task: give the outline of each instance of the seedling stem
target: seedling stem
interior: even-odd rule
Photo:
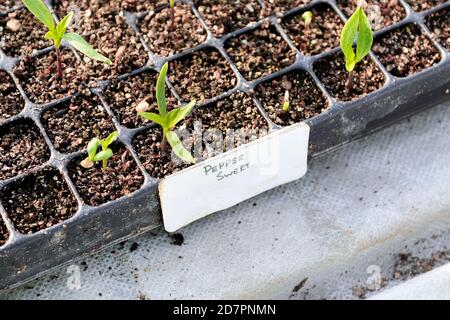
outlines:
[[[175,0],[170,0],[170,4],[171,18],[171,31],[174,31],[175,29]]]

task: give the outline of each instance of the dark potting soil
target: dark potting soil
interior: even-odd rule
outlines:
[[[24,101],[19,91],[16,87],[14,82],[10,76],[4,71],[0,71],[0,121],[4,120],[18,114],[23,110],[24,106]]]
[[[437,63],[441,60],[440,54],[434,45],[428,37],[422,33],[418,26],[412,25],[408,25],[402,28],[392,31],[376,41],[373,47],[373,50],[385,67],[392,75],[400,77],[405,77],[426,69]]]
[[[24,234],[29,234],[34,233],[60,223],[70,218],[76,213],[78,205],[74,197],[68,188],[65,181],[57,170],[47,168],[32,175],[27,176],[19,181],[12,184],[0,191],[0,198],[5,209],[16,230]]]
[[[7,241],[9,237],[9,233],[4,222],[0,216],[0,246],[4,245]]]
[[[433,33],[434,37],[440,41],[441,45],[445,47],[448,50],[450,50],[450,9],[446,9],[442,10],[433,14],[426,19],[426,23],[429,28]]]
[[[312,2],[314,0],[265,0],[264,3],[267,15],[278,14],[276,15],[281,14],[289,10],[294,8],[303,6]]]
[[[109,134],[115,130],[113,123],[100,101],[95,95],[88,93],[85,95],[81,95],[73,98],[69,101],[51,109],[43,113],[42,118],[45,127],[50,139],[57,150],[63,153],[70,153],[80,151],[86,147],[90,140],[96,137],[102,139],[106,138]]]
[[[137,128],[150,123],[138,115],[138,111],[149,112],[157,112],[156,95],[156,82],[159,75],[153,71],[148,71],[135,76],[130,76],[121,81],[113,80],[103,93],[106,101],[120,123],[127,128]],[[170,94],[170,90],[166,89],[166,95],[168,103],[168,110],[177,104],[177,100]],[[146,106],[146,108],[140,109],[137,106]]]
[[[237,84],[237,80],[233,71],[226,61],[218,51],[206,49],[197,51],[186,57],[170,62],[169,79],[175,89],[182,99],[187,102],[195,98],[199,102],[215,97],[233,88]]]
[[[302,71],[295,71],[259,85],[256,89],[257,96],[268,113],[272,121],[277,125],[286,126],[295,124],[320,114],[328,108],[328,101],[319,88],[315,84],[312,78],[306,73]],[[286,90],[289,92],[289,97],[290,107],[288,112],[284,112],[282,109],[284,102]]]
[[[229,33],[245,27],[260,20],[264,17],[263,9],[257,0],[216,0],[212,1],[208,0],[201,0],[196,3],[197,8],[204,18],[209,28],[216,37],[220,37]]]
[[[406,17],[406,13],[405,9],[402,5],[398,0],[366,0],[367,6],[364,7],[366,13],[371,23],[373,30],[379,30],[388,26],[396,23],[400,21]],[[353,0],[337,0],[337,4],[347,17],[350,17],[355,11],[357,7],[357,1]]]
[[[250,97],[243,93],[236,93],[231,96],[197,109],[183,122],[178,131],[182,138],[185,132],[187,135],[183,142],[187,148],[191,151],[198,161],[206,159],[268,134],[268,124]],[[161,153],[162,132],[158,127],[138,134],[133,141],[133,145],[137,151],[140,159],[149,174],[155,178],[162,178],[190,166],[182,162],[173,156],[169,147]],[[210,149],[206,148],[205,143],[207,143]]]
[[[244,33],[226,42],[226,50],[229,55],[243,76],[248,80],[254,80],[287,67],[295,62],[295,53],[273,27],[265,22],[262,26],[248,33]]]
[[[85,21],[90,19],[94,15],[102,15],[104,16],[114,12],[119,12],[122,10],[126,10],[132,12],[140,12],[153,9],[159,3],[166,2],[163,0],[113,0],[115,1],[107,0],[63,0],[65,1],[57,0],[53,0],[58,15],[67,13],[71,11],[79,13],[79,17]]]
[[[8,10],[22,5],[22,2],[19,0],[1,0],[0,3],[0,14],[1,12],[5,12]]]
[[[69,165],[69,174],[84,202],[89,205],[96,206],[115,200],[132,193],[138,190],[142,185],[144,181],[142,173],[133,159],[129,150],[117,144],[113,146],[114,155],[108,162],[108,169],[103,172],[101,162],[95,164],[92,168],[88,169],[81,166],[80,162],[86,158],[86,155],[75,158]]]
[[[143,18],[139,22],[138,26],[143,35],[144,39],[153,53],[160,56],[169,56],[186,50],[192,48],[205,41],[207,37],[207,32],[202,26],[199,19],[194,14],[190,5],[176,3],[175,8],[174,30],[172,28],[171,9],[167,7],[159,11],[151,11]]]
[[[39,131],[31,121],[22,122],[16,122],[10,123],[0,128],[0,180],[8,179],[23,173],[45,163],[50,157],[50,152],[43,138],[39,133]]]
[[[433,7],[437,6],[446,2],[448,0],[406,0],[407,3],[416,11],[422,11],[430,9]]]
[[[30,13],[25,9],[21,9],[16,11],[12,12],[5,16],[0,16],[0,46],[6,55],[12,57],[16,57],[34,54],[38,50],[51,46],[50,42],[44,39],[46,31],[31,13]]]
[[[16,75],[30,100],[37,104],[42,104],[47,103],[67,97],[71,96],[75,93],[80,92],[84,84],[88,83],[87,67],[80,62],[71,50],[66,49],[61,52],[63,63],[63,79],[56,78],[56,71],[57,65],[56,60],[56,55],[54,50],[34,58],[26,58],[20,61],[14,70],[14,74]]]
[[[311,10],[313,17],[310,25],[307,27],[302,17],[303,12],[287,18],[282,25],[297,48],[305,55],[315,55],[329,50],[339,46],[340,44],[340,34],[344,25],[343,23],[337,14],[331,7],[325,6],[319,6]]]
[[[381,70],[376,65],[368,55],[360,62],[356,66],[353,72],[354,76],[353,86],[348,90],[347,85],[349,74],[346,69],[343,54],[339,52],[328,57],[321,59],[314,65],[314,69],[321,82],[325,85],[326,88],[335,99],[346,101],[357,99],[381,88],[385,82],[385,77]]]

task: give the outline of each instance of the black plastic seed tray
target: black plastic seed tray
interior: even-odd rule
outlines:
[[[10,287],[22,283],[47,271],[80,256],[98,251],[112,244],[158,227],[162,224],[158,192],[158,180],[148,174],[132,147],[132,139],[138,133],[149,128],[129,129],[122,126],[102,96],[102,91],[107,83],[100,82],[94,93],[98,95],[120,133],[119,141],[129,150],[145,178],[143,187],[130,195],[98,207],[92,207],[85,204],[69,176],[67,166],[69,162],[82,153],[62,154],[55,150],[41,120],[42,112],[53,105],[38,106],[31,103],[12,71],[20,59],[7,57],[0,49],[0,70],[6,71],[13,79],[25,101],[24,110],[18,115],[2,122],[2,128],[26,121],[32,121],[41,133],[50,151],[51,159],[34,170],[0,182],[0,190],[34,172],[48,168],[59,172],[76,200],[78,211],[73,217],[64,222],[33,234],[25,235],[18,232],[9,219],[3,203],[0,207],[0,214],[9,232],[9,239],[0,249],[0,288]],[[226,97],[237,91],[249,93],[273,131],[280,128],[271,121],[260,102],[254,94],[254,89],[260,84],[295,70],[301,70],[308,73],[329,102],[328,110],[306,122],[311,126],[310,153],[311,158],[357,138],[364,136],[409,115],[447,100],[450,87],[450,71],[449,54],[438,41],[433,41],[442,58],[440,62],[421,72],[405,78],[393,77],[372,52],[370,56],[386,77],[386,83],[382,88],[360,99],[345,103],[335,100],[325,88],[314,72],[314,63],[337,52],[339,48],[311,57],[302,55],[282,28],[281,19],[318,5],[329,5],[345,21],[345,17],[333,0],[313,1],[308,5],[292,9],[280,16],[273,16],[268,19],[276,30],[296,53],[296,62],[283,70],[251,82],[245,80],[226,53],[225,44],[228,39],[260,27],[263,22],[258,22],[218,39],[213,36],[195,5],[192,10],[208,32],[207,41],[194,48],[167,58],[158,57],[151,52],[148,45],[144,43],[151,62],[150,66],[131,72],[135,75],[150,69],[158,71],[164,62],[184,58],[199,50],[210,49],[219,51],[231,67],[238,80],[235,88],[200,104],[200,108],[206,107],[209,103]],[[450,1],[425,11],[415,13],[404,0],[398,0],[406,8],[406,17],[399,22],[375,33],[375,40],[392,30],[414,23],[431,39],[432,34],[425,24],[425,18],[436,11],[450,7]],[[137,22],[145,13],[134,14],[126,13],[128,24],[138,33]],[[173,86],[169,83],[172,94],[180,100]],[[37,53],[37,55],[48,52],[50,48]],[[191,5],[192,1],[182,1]]]

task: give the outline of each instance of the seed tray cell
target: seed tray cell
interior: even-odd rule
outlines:
[[[191,117],[182,124],[190,127],[192,119],[200,119],[207,125],[220,118],[219,108],[230,110],[232,119],[225,118],[221,123],[224,127],[238,128],[232,120],[243,118],[233,113],[234,109],[255,119],[253,123],[270,131],[305,120],[311,129],[309,154],[312,158],[426,108],[447,100],[450,87],[450,66],[445,33],[435,34],[438,27],[430,22],[430,18],[449,10],[450,1],[412,1],[398,0],[399,15],[387,22],[381,21],[375,33],[374,51],[366,58],[364,69],[357,72],[360,86],[355,92],[347,93],[339,86],[343,60],[336,40],[326,38],[326,26],[322,34],[315,34],[318,42],[327,41],[310,48],[303,43],[305,30],[294,33],[296,17],[306,10],[311,10],[327,24],[328,17],[336,17],[335,25],[342,26],[348,14],[342,1],[329,0],[299,1],[272,0],[242,1],[250,4],[240,12],[229,10],[230,21],[226,13],[215,18],[214,12],[237,0],[220,1],[217,8],[208,7],[203,1],[183,1],[177,2],[177,10],[188,11],[189,20],[176,32],[182,37],[194,35],[192,43],[181,38],[172,48],[165,46],[165,38],[151,38],[168,27],[166,3],[139,1],[125,1],[123,10],[116,8],[112,12],[122,18],[109,23],[126,23],[130,38],[137,39],[134,45],[143,50],[144,65],[126,65],[130,69],[102,70],[69,48],[64,49],[65,63],[69,67],[63,85],[54,83],[51,78],[54,55],[52,48],[32,48],[32,55],[20,48],[11,51],[4,40],[4,31],[0,31],[0,125],[3,144],[0,148],[0,288],[17,285],[82,255],[92,253],[113,244],[162,225],[158,192],[158,180],[185,167],[182,163],[175,167],[165,159],[156,159],[161,133],[155,125],[133,117],[135,103],[153,93],[157,74],[164,62],[170,62],[168,85],[169,107],[197,98],[199,103]],[[116,147],[117,181],[124,181],[119,172],[127,171],[134,179],[121,188],[100,174],[95,178],[107,185],[108,190],[99,190],[82,182],[87,178],[77,164],[84,155],[81,149],[97,130],[102,131],[113,127],[121,133]],[[395,56],[384,49],[395,34],[409,28],[412,50]],[[293,107],[288,116],[277,114],[280,93],[289,87],[295,94],[292,100],[301,107]],[[416,68],[406,65],[399,73],[397,59],[415,58],[417,42],[429,44],[418,55],[432,56],[426,64],[417,62]],[[68,137],[58,131],[65,126],[73,130],[91,126],[90,117],[98,119],[98,128],[82,137]],[[9,15],[22,14],[19,1],[2,1],[0,5],[0,25]],[[33,161],[23,163],[14,156],[14,143],[24,144],[17,147],[34,155]],[[65,7],[73,2],[60,0],[49,4]],[[92,29],[85,30],[86,36],[102,27],[92,22]],[[98,198],[95,192],[105,193],[111,196]],[[245,120],[241,126],[251,126],[252,122]],[[198,87],[204,78],[207,85]],[[204,68],[205,72],[198,72],[197,66]],[[252,13],[239,20],[248,10]],[[332,72],[325,72],[327,64]]]

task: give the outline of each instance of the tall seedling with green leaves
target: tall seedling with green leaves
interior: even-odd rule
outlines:
[[[163,131],[162,146],[161,148],[163,152],[168,141],[173,151],[178,157],[184,161],[192,164],[196,162],[195,158],[191,154],[190,152],[186,150],[183,144],[180,140],[176,132],[171,130],[190,113],[196,104],[195,100],[183,107],[177,108],[169,112],[167,110],[167,101],[165,96],[166,86],[165,82],[168,70],[168,62],[162,68],[157,81],[156,94],[158,109],[159,114],[148,112],[139,112],[138,114],[145,119],[152,121],[162,127]]]
[[[364,1],[360,1],[358,7],[351,17],[349,18],[344,27],[341,34],[341,48],[345,57],[346,69],[349,73],[347,84],[347,90],[349,91],[352,89],[354,80],[354,69],[357,63],[359,63],[371,50],[373,43],[373,32],[369,21],[362,7]],[[356,52],[354,51],[353,46],[356,38]]]
[[[61,49],[60,51],[62,40],[66,40],[69,44],[82,53],[91,58],[107,64],[111,64],[110,60],[96,51],[96,50],[78,34],[71,32],[66,32],[73,18],[74,14],[73,12],[68,13],[58,24],[56,24],[49,9],[42,0],[22,0],[23,3],[28,10],[42,23],[47,27],[48,31],[45,35],[45,39],[52,41],[55,47],[57,58],[57,77],[62,79],[63,75],[62,68]]]

